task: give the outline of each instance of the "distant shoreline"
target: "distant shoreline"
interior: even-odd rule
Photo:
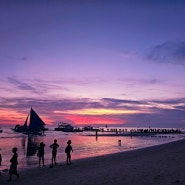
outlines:
[[[100,137],[103,136],[151,136],[160,137],[158,136],[162,137],[165,137],[170,136],[177,135],[177,133],[107,133],[109,132],[105,133],[98,132],[97,137],[100,136]],[[97,135],[95,134],[86,134],[86,136],[91,136],[95,137]],[[180,132],[179,135],[181,134]]]

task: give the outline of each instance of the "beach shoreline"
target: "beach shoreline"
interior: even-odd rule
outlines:
[[[139,149],[101,156],[93,157],[89,158],[72,160],[73,164],[68,166],[64,163],[60,163],[53,168],[49,168],[49,166],[32,168],[20,171],[20,179],[13,178],[12,182],[7,182],[8,176],[8,172],[3,172],[0,178],[0,185],[12,184],[17,185],[17,184],[22,185],[26,184],[29,185],[43,184],[50,185],[56,184],[55,185],[63,184],[68,185],[104,185],[102,184],[110,185],[119,185],[123,184],[130,185],[154,185],[158,184],[162,185],[179,184],[185,184],[185,139],[175,141],[165,144],[157,145]]]

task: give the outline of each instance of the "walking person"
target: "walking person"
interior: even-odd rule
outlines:
[[[17,171],[18,159],[17,148],[16,147],[12,149],[13,156],[12,157],[10,160],[11,166],[10,164],[9,175],[9,181],[13,180],[12,179],[12,175],[16,175],[18,180],[19,176],[19,173]]]
[[[42,165],[45,166],[44,163],[44,158],[45,150],[44,152],[45,144],[42,142],[41,142],[39,147],[38,150],[39,164],[39,168],[41,166],[41,162],[42,160]]]
[[[65,152],[67,156],[67,161],[66,159],[67,165],[71,165],[71,152],[73,152],[73,150],[71,144],[71,140],[68,140],[67,145],[65,149]]]
[[[51,167],[53,167],[53,164],[56,164],[56,161],[57,149],[59,146],[56,139],[55,139],[53,144],[50,145],[50,148],[52,148],[52,163]]]

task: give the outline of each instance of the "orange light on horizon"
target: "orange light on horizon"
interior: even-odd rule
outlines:
[[[125,122],[125,120],[120,119],[116,118],[102,117],[104,116],[99,117],[101,116],[94,116],[90,115],[92,116],[78,115],[65,115],[65,118],[69,120],[74,120],[75,124],[124,124]]]
[[[6,109],[8,110],[2,109],[0,109],[0,124],[10,125],[23,124],[24,124],[25,121],[27,116],[26,114],[18,112],[14,110]],[[49,118],[45,116],[44,118],[44,116],[40,116],[43,121],[48,125],[51,125],[52,124],[52,120]]]
[[[122,110],[106,109],[83,109],[81,110],[71,110],[65,111],[65,113],[69,114],[84,115],[106,115],[111,114],[109,115],[124,114],[134,114],[142,112],[138,110]],[[53,111],[56,113],[60,113],[62,112],[60,111]],[[64,113],[64,112],[63,110],[62,113]]]
[[[25,116],[24,114],[20,113],[16,112],[18,111],[7,109],[8,110],[2,109],[0,109],[0,124],[6,124],[15,125],[15,123],[17,124],[22,122],[24,120]]]

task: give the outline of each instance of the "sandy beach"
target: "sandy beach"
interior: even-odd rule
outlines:
[[[41,167],[20,171],[20,179],[18,179],[14,176],[12,182],[7,182],[8,176],[8,172],[3,172],[0,178],[0,184],[3,185],[11,184],[16,185],[35,185],[39,184],[52,185],[120,185],[154,185],[161,184],[159,185],[185,184],[185,140],[181,140],[170,143],[146,148],[114,154],[106,155],[105,156],[89,158],[72,161],[72,165],[68,166],[64,163],[58,164],[53,168],[49,168],[49,166]]]

